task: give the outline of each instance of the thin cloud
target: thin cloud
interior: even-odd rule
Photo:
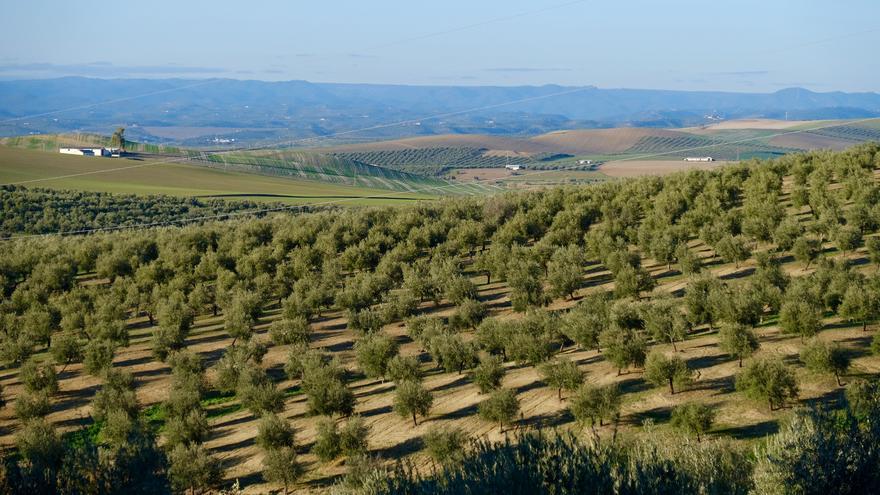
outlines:
[[[114,77],[136,75],[170,75],[193,74],[213,74],[228,73],[227,69],[212,67],[205,67],[173,65],[118,66],[108,62],[101,61],[79,64],[28,63],[24,64],[8,64],[0,65],[0,73],[7,74],[36,74],[54,76],[69,75]]]
[[[573,70],[570,68],[556,68],[552,67],[550,68],[528,67],[500,67],[498,68],[488,68],[483,70],[490,72],[522,73],[543,72],[569,72]]]
[[[768,75],[772,72],[768,70],[749,70],[745,71],[735,71],[715,72],[709,73],[709,75],[718,76],[733,77],[756,76],[763,76]]]

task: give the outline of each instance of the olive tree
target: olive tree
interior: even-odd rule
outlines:
[[[577,422],[582,425],[599,423],[601,427],[605,419],[616,421],[619,416],[621,400],[620,391],[617,385],[595,386],[585,384],[577,390],[570,400],[569,409]]]
[[[366,335],[357,341],[354,347],[359,365],[366,375],[371,378],[377,378],[384,379],[388,371],[388,365],[391,359],[397,355],[398,351],[398,345],[391,337],[377,333]]]
[[[514,391],[507,389],[499,389],[492,393],[489,398],[480,403],[478,407],[479,416],[485,421],[498,423],[503,434],[505,423],[509,423],[514,420],[520,409],[519,402]]]
[[[842,385],[840,377],[848,371],[851,363],[851,360],[844,350],[838,345],[829,345],[815,337],[800,353],[800,359],[812,372],[833,374],[837,380],[838,386]]]
[[[754,360],[736,376],[736,389],[740,391],[753,400],[767,401],[771,410],[782,407],[787,400],[797,398],[799,390],[794,373],[778,358],[771,358],[767,357]]]
[[[560,358],[543,364],[539,367],[539,371],[547,385],[557,389],[558,400],[562,400],[562,390],[573,391],[582,385],[584,378],[583,372],[579,369],[575,363],[566,358]]]
[[[671,394],[675,394],[675,387],[681,387],[689,385],[693,378],[693,374],[684,361],[677,356],[668,357],[659,351],[654,351],[647,358],[645,365],[645,379],[656,386],[662,386],[668,384]]]
[[[743,364],[743,359],[752,356],[760,346],[758,339],[753,330],[744,325],[736,323],[723,324],[719,333],[719,345],[722,350],[739,361],[739,367],[741,368]]]
[[[695,403],[687,403],[676,406],[672,411],[670,423],[673,427],[695,435],[698,442],[701,441],[701,436],[707,432],[711,427],[715,416],[713,409],[703,404]]]
[[[417,415],[423,416],[427,416],[433,403],[433,398],[430,392],[423,387],[420,382],[411,380],[405,380],[396,384],[396,393],[394,398],[393,407],[398,414],[403,417],[411,416],[413,421],[413,425],[417,427]]]
[[[488,393],[500,387],[502,379],[505,373],[501,358],[497,356],[489,356],[481,359],[479,364],[472,373],[472,379],[479,389],[481,393]]]

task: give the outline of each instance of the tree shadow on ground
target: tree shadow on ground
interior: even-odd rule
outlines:
[[[388,447],[374,450],[370,453],[374,453],[382,458],[397,459],[416,453],[424,448],[424,443],[421,437],[414,437]]]
[[[735,391],[735,378],[732,376],[727,376],[709,379],[698,379],[695,383],[690,386],[689,390],[704,390],[715,391],[717,395],[729,394]]]
[[[836,388],[825,393],[817,397],[808,398],[803,400],[803,403],[809,407],[825,407],[838,408],[842,407],[845,402],[845,387],[836,387]],[[833,378],[829,378],[830,380],[834,380]]]
[[[712,433],[718,435],[724,435],[739,440],[744,440],[762,438],[779,432],[779,425],[778,421],[774,419],[748,425],[738,426],[713,430]]]
[[[546,385],[540,380],[536,380],[529,383],[520,386],[515,388],[514,391],[516,394],[520,394],[536,389],[544,387]]]
[[[690,369],[701,369],[710,368],[729,361],[732,359],[726,355],[710,355],[708,356],[703,356],[692,358],[687,360],[687,364]]]
[[[624,421],[633,425],[642,425],[646,420],[650,420],[656,424],[665,423],[670,420],[672,408],[668,406],[663,406],[631,414],[623,419]]]
[[[91,401],[98,390],[102,388],[103,384],[97,384],[68,391],[62,391],[57,394],[58,400],[53,403],[51,407],[52,411],[62,411],[67,409],[76,408],[86,405]]]
[[[228,420],[224,422],[218,423],[213,425],[213,429],[225,428],[228,427],[235,426],[246,423],[255,419],[253,415],[249,413],[239,418],[235,419]]]
[[[651,388],[649,384],[645,381],[643,377],[639,376],[638,377],[628,378],[617,383],[621,394],[629,394],[642,392]]]
[[[452,381],[443,385],[438,386],[430,389],[429,390],[433,392],[437,392],[456,388],[464,385],[470,382],[470,377],[466,374],[462,374]]]
[[[554,428],[574,421],[574,418],[567,408],[555,413],[549,413],[541,414],[522,419],[518,422],[520,427],[527,427],[537,429],[550,428]]]
[[[203,344],[214,343],[225,340],[230,339],[230,336],[224,332],[219,332],[215,334],[207,334],[191,337],[185,340],[185,346],[187,347],[192,346],[198,344]]]
[[[722,280],[732,280],[744,278],[752,275],[755,271],[755,267],[748,267],[750,268],[739,269],[731,273],[719,276],[718,278]]]
[[[583,358],[578,360],[574,360],[574,363],[579,366],[582,366],[596,363],[602,360],[602,354],[597,354],[592,356]]]
[[[255,445],[255,438],[247,438],[240,441],[219,446],[212,449],[213,452],[217,452],[221,453],[225,452],[229,452],[248,447]],[[223,436],[214,434],[212,439],[217,438]]]
[[[136,378],[140,380],[138,381],[143,381],[144,378],[161,376],[170,375],[171,371],[169,367],[162,367],[160,368],[137,371],[131,374]]]
[[[386,393],[391,392],[395,387],[393,382],[387,382],[373,389],[355,393],[355,398],[361,399],[372,396],[376,395],[380,395]]]
[[[478,404],[473,404],[446,413],[435,415],[425,420],[425,422],[453,419],[459,419],[475,415],[478,411]]]
[[[348,340],[341,342],[324,347],[325,350],[329,352],[335,352],[352,351],[354,343],[352,340]]]
[[[121,367],[126,367],[144,364],[149,363],[155,361],[155,357],[151,355],[148,355],[137,358],[127,359],[125,360],[114,362],[114,366]],[[65,370],[66,373],[69,370]]]
[[[361,417],[369,417],[378,415],[392,413],[393,409],[391,405],[382,406],[365,410],[358,413]]]

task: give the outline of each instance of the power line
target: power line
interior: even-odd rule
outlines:
[[[29,238],[84,234],[120,230],[147,228],[211,220],[262,214],[291,210],[312,208],[368,199],[379,199],[401,193],[394,191],[385,194],[348,198],[304,205],[289,205],[277,207],[201,216],[192,218],[153,222],[131,225],[81,229],[76,231],[58,232],[39,234],[28,234],[3,238],[0,241],[6,241]],[[651,153],[622,158],[612,161],[623,162],[669,155],[710,148],[719,144],[724,145],[738,144],[782,136],[802,133],[878,120],[880,117],[876,117],[847,121],[776,133],[768,135],[758,136],[662,152]],[[432,186],[414,190],[409,192],[417,192],[434,191],[454,187],[460,187],[460,184],[447,184],[439,186]],[[541,174],[574,169],[580,166],[573,166],[558,169],[544,170],[523,174],[530,177]],[[496,179],[484,179],[471,182],[471,184],[493,181]]]

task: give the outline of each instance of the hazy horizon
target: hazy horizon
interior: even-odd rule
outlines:
[[[0,31],[0,79],[9,80],[79,76],[103,78],[227,78],[245,80],[446,86],[593,86],[610,88],[767,93],[796,86],[818,92],[878,92],[878,65],[870,50],[880,39],[880,29],[873,23],[880,11],[878,3],[861,0],[841,6],[820,2],[781,1],[768,4],[754,0],[721,5],[690,1],[659,3],[642,0],[627,3],[574,1],[548,3],[491,0],[473,4],[456,0],[435,5],[413,4],[397,0],[375,3],[296,4],[273,0],[246,9],[233,2],[185,3],[158,0],[149,8],[91,0],[79,3],[72,13],[58,0],[9,4]],[[60,15],[45,15],[55,4]]]

